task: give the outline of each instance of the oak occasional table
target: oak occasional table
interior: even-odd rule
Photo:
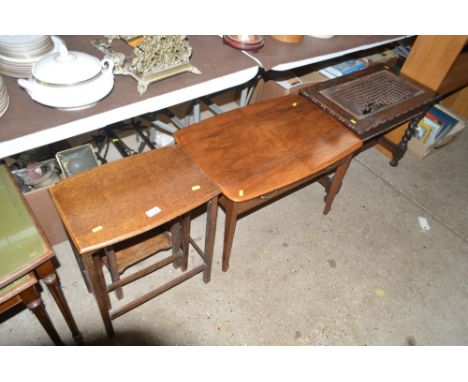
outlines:
[[[291,95],[249,105],[201,122],[176,132],[174,136],[176,141],[222,190],[222,196],[219,202],[226,212],[226,218],[223,255],[223,271],[228,269],[237,216],[270,201],[306,182],[317,180],[326,188],[327,193],[324,214],[328,213],[334,198],[338,191],[354,152],[362,146],[362,141],[328,114],[301,96]],[[331,181],[327,175],[335,173]]]
[[[108,336],[114,336],[112,320],[146,302],[202,271],[204,283],[210,280],[219,189],[183,151],[174,146],[170,146],[118,160],[68,178],[51,188],[50,193],[71,240],[86,282],[95,296]],[[170,264],[182,269],[182,273],[164,284],[112,310],[109,293],[115,291],[118,299],[123,297],[122,287]],[[207,204],[205,246],[203,252],[190,237],[190,211]],[[172,254],[130,274],[125,270],[162,250],[172,248]],[[188,259],[189,243],[198,252],[204,263],[188,268]],[[102,265],[108,266],[112,282],[107,286]]]
[[[46,284],[62,313],[71,331],[76,343],[81,344],[83,340],[71,312],[60,285],[53,261],[54,254],[43,234],[21,193],[10,175],[6,166],[2,165],[0,169],[0,204],[1,208],[0,221],[0,289],[5,288],[34,272]],[[60,343],[56,336],[52,335],[54,342]],[[29,282],[35,278],[33,274],[29,276]],[[23,285],[29,284],[25,279]]]

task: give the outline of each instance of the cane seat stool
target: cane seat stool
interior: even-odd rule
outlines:
[[[66,229],[86,283],[94,295],[108,336],[114,336],[112,320],[135,308],[202,271],[205,284],[210,280],[219,189],[183,151],[173,145],[115,161],[68,178],[50,189],[50,193]],[[139,297],[112,307],[110,293],[114,290],[118,299],[123,297],[123,286],[149,275],[158,276],[162,273],[152,273],[170,264],[178,268],[172,278],[155,289],[142,293],[138,290]],[[190,236],[191,210],[207,205],[205,244],[203,251]],[[189,244],[202,258],[202,264],[189,264]],[[107,280],[104,271],[105,266],[109,269]],[[133,267],[144,264],[143,269]],[[147,260],[154,260],[149,265]]]
[[[389,165],[396,166],[407,150],[407,146],[419,122],[429,107],[440,99],[439,95],[430,89],[403,75],[398,75],[387,66],[382,63],[351,74],[315,84],[300,90],[300,94],[331,114],[360,137],[365,143],[360,151],[365,150],[377,144],[381,145],[393,155]],[[394,143],[385,137],[385,134],[407,122],[410,122],[399,144]]]
[[[38,278],[46,284],[66,321],[71,331],[74,341],[78,344],[82,344],[83,340],[61,288],[58,276],[55,270],[54,259],[54,253],[37,222],[24,197],[16,185],[6,166],[0,165],[0,204],[1,208],[0,219],[0,302],[3,308],[7,309],[21,302],[25,303],[37,316],[56,345],[62,343],[47,314],[36,289]]]
[[[222,195],[219,202],[226,212],[223,255],[223,271],[228,269],[235,229],[238,216],[266,203],[273,201],[287,192],[309,182],[317,181],[325,187],[326,191],[324,214],[328,213],[335,197],[339,190],[353,154],[362,147],[362,141],[327,113],[299,95],[290,95],[257,103],[225,113],[178,131],[174,135],[176,141],[222,190]]]

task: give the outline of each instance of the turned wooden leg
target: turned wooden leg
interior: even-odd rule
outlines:
[[[35,315],[55,345],[64,345],[58,334],[46,310],[39,293],[34,285],[19,294],[20,298],[26,305]]]
[[[226,198],[225,201],[225,213],[226,211],[225,226],[224,242],[223,251],[223,258],[222,269],[225,273],[228,270],[230,257],[233,241],[237,220],[238,214],[238,208],[239,204],[230,200]]]
[[[58,275],[56,274],[54,266],[51,259],[37,267],[36,271],[39,277],[47,286],[64,317],[75,341],[78,344],[83,344],[83,338],[77,326],[68,304],[59,283]]]
[[[218,198],[216,195],[212,200],[208,202],[207,214],[204,251],[206,267],[204,271],[203,278],[204,282],[206,283],[210,282],[213,257],[213,253],[215,237],[217,214],[217,208]]]
[[[186,271],[188,269],[189,251],[190,234],[191,224],[191,220],[189,212],[182,217],[182,249],[183,253],[182,264],[182,271]]]
[[[112,246],[111,246],[104,248],[104,253],[107,259],[108,264],[112,282],[114,283],[120,280],[116,258],[114,250]],[[121,286],[115,288],[116,297],[120,300],[123,298],[123,290]]]
[[[325,201],[325,206],[323,212],[326,216],[330,210],[333,202],[336,195],[340,190],[343,178],[348,168],[352,158],[350,155],[345,161],[345,162],[338,166],[327,194]]]
[[[115,335],[109,312],[111,306],[105,282],[104,276],[102,272],[102,265],[99,256],[92,253],[82,255],[83,263],[85,267],[93,293],[95,297],[108,337],[112,337]]]
[[[408,123],[408,127],[405,132],[400,142],[397,147],[393,150],[392,154],[392,159],[389,163],[391,166],[396,167],[399,161],[404,155],[407,149],[408,143],[412,137],[417,126],[420,120],[424,115],[424,113],[422,116],[415,118]]]

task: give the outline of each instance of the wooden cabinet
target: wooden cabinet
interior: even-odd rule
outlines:
[[[468,52],[464,52],[463,50],[468,41],[468,36],[464,35],[452,36],[432,36],[425,35],[418,36],[407,59],[402,68],[400,73],[440,93],[445,96],[451,95],[447,100],[446,106],[451,106],[453,111],[463,114],[466,110],[468,102],[468,94],[466,87],[468,84]],[[406,124],[386,135],[389,140],[395,143],[399,143],[408,125]],[[391,159],[391,153],[381,146],[376,147]]]

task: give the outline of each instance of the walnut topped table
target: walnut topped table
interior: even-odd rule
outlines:
[[[350,161],[352,154],[362,146],[362,141],[332,117],[299,95],[291,95],[250,105],[201,122],[176,132],[174,136],[176,141],[222,190],[223,194],[219,202],[226,210],[226,219],[223,260],[223,270],[227,271],[237,217],[238,215],[279,196],[291,189],[310,180],[317,179],[328,189],[324,213],[328,213]],[[331,182],[326,175],[336,171],[336,174]]]

